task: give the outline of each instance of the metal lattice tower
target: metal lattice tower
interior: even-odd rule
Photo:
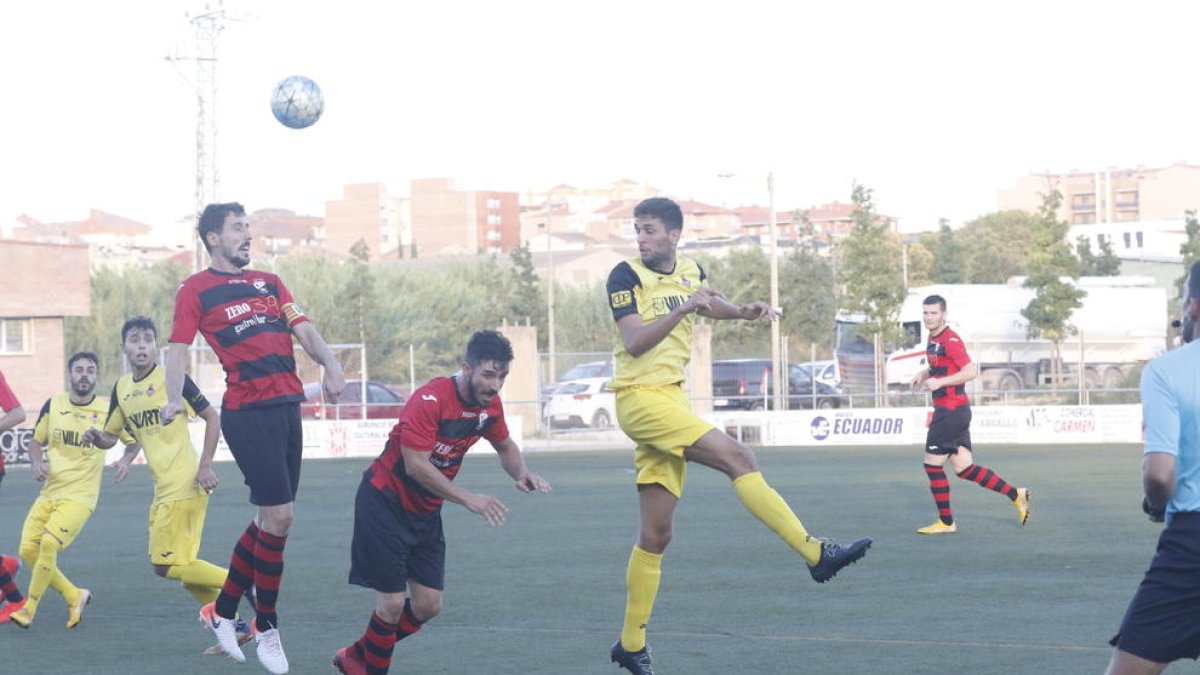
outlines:
[[[225,26],[226,12],[218,0],[216,9],[209,9],[207,3],[204,12],[189,18],[195,30],[195,59],[196,70],[195,91],[197,99],[196,135],[195,216],[197,220],[206,204],[217,200],[219,188],[217,121],[218,69],[217,53],[218,37]],[[193,271],[203,270],[205,263],[205,249],[197,238],[193,258]]]

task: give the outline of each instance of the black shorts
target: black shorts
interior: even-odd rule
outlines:
[[[1157,663],[1167,663],[1184,658],[1197,659],[1200,655],[1200,512],[1174,513],[1170,524],[1161,535],[1154,558],[1127,610],[1118,633],[1109,643],[1123,651]]]
[[[969,450],[972,448],[969,429],[972,416],[969,404],[954,409],[942,408],[935,408],[927,433],[926,444],[926,451],[931,454],[940,455],[956,455],[960,446]]]
[[[437,590],[444,589],[445,541],[440,510],[429,514],[413,514],[404,509],[397,498],[372,486],[365,474],[356,494],[349,583],[370,588],[383,593],[396,593],[405,591],[408,579]]]
[[[299,403],[284,403],[267,407],[236,410],[222,410],[221,415],[221,429],[232,454],[250,489],[250,503],[260,506],[276,506],[294,502],[298,489],[301,467],[303,440]]]

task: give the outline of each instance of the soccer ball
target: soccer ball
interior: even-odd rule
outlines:
[[[323,112],[324,102],[322,93],[318,85],[311,79],[301,76],[290,76],[279,82],[272,93],[271,108],[276,119],[288,128],[299,129],[311,126],[319,120]]]

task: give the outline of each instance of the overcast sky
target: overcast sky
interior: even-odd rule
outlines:
[[[397,194],[406,194],[409,178],[451,175],[462,188],[523,190],[559,184],[602,185],[622,177],[645,181],[678,196],[729,204],[766,201],[765,174],[774,170],[780,209],[847,199],[854,179],[874,188],[880,211],[901,217],[904,230],[922,229],[944,215],[956,224],[996,208],[996,191],[1031,170],[1088,170],[1200,160],[1198,2],[792,2],[748,0],[704,3],[637,0],[326,2],[227,0],[223,8],[244,19],[229,22],[219,41],[220,196],[255,209],[272,205],[319,216],[345,183],[383,181]],[[82,219],[92,207],[153,223],[174,220],[193,211],[195,122],[194,62],[164,58],[193,54],[192,30],[185,13],[202,11],[203,0],[9,2],[0,21],[0,68],[5,86],[0,107],[0,224],[24,212],[42,220]],[[269,95],[276,81],[293,73],[315,78],[326,94],[325,117],[302,132],[281,127],[269,113]]]

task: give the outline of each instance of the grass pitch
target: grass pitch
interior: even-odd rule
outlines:
[[[945,674],[1099,673],[1110,658],[1109,640],[1151,557],[1159,529],[1140,513],[1140,446],[982,447],[975,458],[1011,482],[1034,489],[1033,516],[1023,529],[1006,498],[951,477],[952,502],[960,529],[958,534],[924,538],[913,531],[936,516],[917,448],[760,449],[762,471],[814,534],[845,540],[869,534],[876,542],[866,558],[825,585],[814,584],[797,556],[743,509],[723,475],[692,465],[649,634],[657,671],[666,675],[729,673]],[[392,672],[425,674],[618,673],[607,654],[621,627],[624,568],[638,526],[629,452],[530,452],[528,463],[555,486],[551,495],[518,494],[489,454],[471,455],[458,480],[471,489],[497,495],[511,508],[507,524],[496,530],[455,504],[444,507],[448,550],[445,608],[421,633],[397,645]],[[96,594],[81,626],[68,632],[64,604],[51,590],[30,630],[0,624],[2,671],[54,674],[262,673],[249,646],[245,666],[200,653],[213,639],[195,620],[195,603],[176,583],[154,576],[145,554],[149,474],[138,466],[123,486],[105,485],[98,511],[59,564],[72,580]],[[329,656],[361,635],[373,605],[373,593],[346,584],[354,492],[366,459],[313,461],[306,463],[279,606],[284,645],[295,674],[329,672]],[[218,465],[222,485],[212,499],[201,557],[224,566],[235,539],[253,514],[235,465]],[[11,469],[0,489],[0,552],[15,553],[21,524],[38,488],[26,469]]]

